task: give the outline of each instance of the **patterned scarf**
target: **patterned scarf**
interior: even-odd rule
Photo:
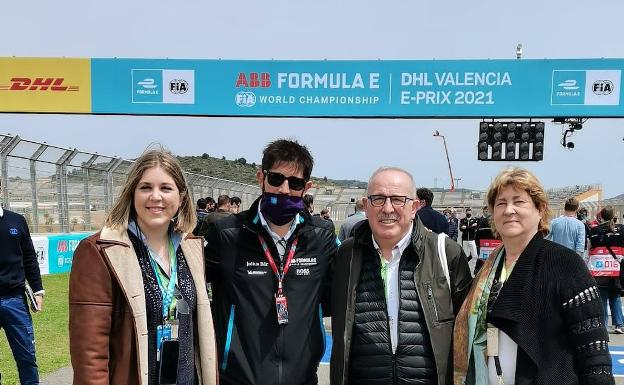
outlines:
[[[475,277],[471,288],[456,318],[454,333],[454,362],[453,385],[471,385],[488,383],[487,354],[487,304],[490,292],[499,264],[504,262],[504,252],[502,246],[498,246],[491,254]]]

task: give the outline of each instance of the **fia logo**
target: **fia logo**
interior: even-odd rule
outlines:
[[[183,79],[174,79],[170,81],[169,86],[170,92],[174,94],[183,94],[187,92],[189,88],[189,85],[187,81]]]
[[[240,107],[251,107],[255,105],[256,103],[256,96],[253,92],[247,91],[239,91],[235,96],[235,100],[236,104]]]
[[[608,95],[612,93],[614,87],[613,83],[609,80],[596,80],[593,84],[592,89],[594,94],[599,95]]]
[[[9,231],[10,234],[15,236],[18,235],[18,229],[16,228],[10,228]]]

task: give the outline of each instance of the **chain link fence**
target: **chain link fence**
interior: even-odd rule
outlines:
[[[100,229],[117,196],[120,194],[133,161],[113,156],[94,153],[23,139],[16,135],[0,134],[0,180],[2,184],[2,194],[0,198],[3,207],[24,215],[33,233],[50,233],[84,231],[96,231]],[[237,182],[191,173],[185,173],[193,200],[210,196],[215,198],[223,194],[241,197],[243,208],[247,208],[262,193],[258,187]]]

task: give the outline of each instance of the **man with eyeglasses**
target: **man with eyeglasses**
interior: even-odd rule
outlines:
[[[341,244],[336,258],[332,290],[332,323],[333,343],[330,369],[332,385],[347,384],[367,385],[388,383],[393,384],[446,385],[452,382],[452,340],[454,319],[470,287],[471,278],[466,259],[459,245],[447,237],[439,239],[437,234],[427,230],[416,214],[419,204],[413,177],[401,168],[385,167],[374,172],[368,183],[368,197],[363,199],[368,220],[357,228],[353,237],[346,240]],[[445,257],[438,254],[438,247],[443,250]]]
[[[325,334],[322,316],[329,316],[330,269],[337,249],[337,239],[325,220],[312,217],[304,207],[303,196],[312,184],[310,180],[314,160],[307,148],[294,141],[281,139],[268,144],[263,153],[262,168],[256,173],[263,195],[251,205],[250,209],[211,224],[206,235],[206,256],[207,278],[212,284],[213,296],[213,313],[218,351],[221,384],[289,384],[318,384],[317,369],[325,348]]]

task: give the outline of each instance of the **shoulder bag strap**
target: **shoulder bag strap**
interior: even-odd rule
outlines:
[[[452,293],[447,259],[446,252],[445,242],[447,235],[444,233],[439,233],[438,236],[437,242],[438,254],[443,271],[446,278],[449,289]]]

